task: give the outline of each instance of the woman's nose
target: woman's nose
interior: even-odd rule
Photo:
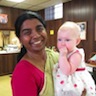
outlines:
[[[40,36],[40,34],[38,32],[34,31],[32,35],[34,39],[35,38],[36,38]]]

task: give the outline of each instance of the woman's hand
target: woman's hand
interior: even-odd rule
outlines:
[[[84,89],[81,96],[86,96],[86,89]]]

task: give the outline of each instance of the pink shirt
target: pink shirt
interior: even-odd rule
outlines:
[[[25,60],[21,60],[17,65],[15,68],[14,72],[13,73],[11,82],[13,93],[13,95],[11,96],[38,96],[39,92],[41,91],[44,83],[44,73],[37,68],[29,62]]]

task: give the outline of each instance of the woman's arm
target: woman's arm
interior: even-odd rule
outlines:
[[[12,84],[12,91],[13,95],[11,96],[38,96],[37,88],[36,83],[33,76],[31,74],[29,70],[25,70],[28,68],[25,68],[25,66],[20,67],[19,65],[18,69],[17,67],[12,76],[11,86]]]

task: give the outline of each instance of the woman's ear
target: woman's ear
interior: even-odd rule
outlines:
[[[81,38],[78,38],[76,42],[76,46],[77,45],[81,42]]]

